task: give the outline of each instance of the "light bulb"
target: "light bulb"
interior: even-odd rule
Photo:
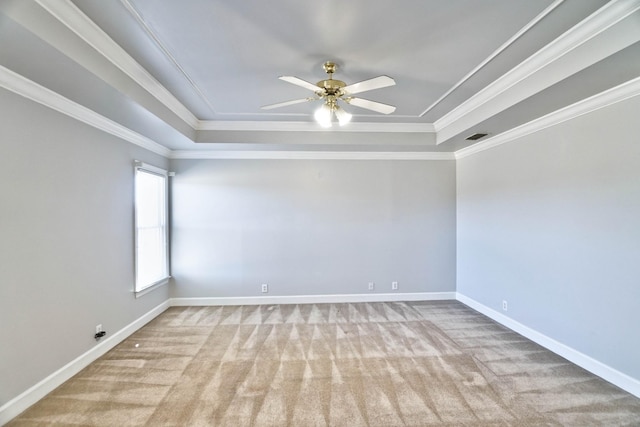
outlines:
[[[323,104],[322,106],[315,111],[314,116],[316,120],[322,127],[326,128],[331,127],[331,117],[332,113],[331,109],[327,104]]]
[[[343,109],[339,107],[336,107],[335,112],[335,114],[339,122],[339,126],[344,126],[350,122],[352,118],[352,114],[349,113]]]

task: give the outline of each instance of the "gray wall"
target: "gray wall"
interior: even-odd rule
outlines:
[[[227,297],[260,295],[260,283],[270,284],[269,295],[319,295],[368,293],[367,282],[374,281],[377,293],[391,293],[391,281],[399,281],[399,292],[428,292],[455,291],[455,161],[291,160],[174,160],[171,167],[177,174],[173,181],[172,256],[172,273],[175,278],[172,297]]]
[[[639,121],[640,97],[636,97],[492,149],[459,160],[457,166],[458,292],[501,312],[501,300],[508,300],[508,316],[521,323],[639,380],[640,378],[640,158]]]
[[[165,159],[4,90],[0,90],[0,399],[2,405],[96,345],[93,335],[97,324],[114,333],[168,299],[167,285],[136,300],[131,292],[133,281],[133,159],[140,159],[159,166],[168,166]]]
[[[174,283],[135,300],[132,295],[133,266],[132,159],[167,167],[167,160],[4,90],[0,90],[0,391],[0,406],[96,345],[91,335],[99,322],[111,333],[119,330],[171,297],[224,297],[260,295],[259,284],[269,283],[270,295],[367,294],[367,282],[376,281],[376,293],[389,293],[391,280],[400,281],[400,292],[456,291],[456,248],[457,252],[457,291],[499,311],[502,299],[509,300],[508,316],[635,378],[640,378],[640,309],[640,262],[640,146],[637,142],[639,97],[478,154],[454,161],[173,160],[173,265]]]

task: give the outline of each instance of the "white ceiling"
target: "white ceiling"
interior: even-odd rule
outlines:
[[[246,1],[200,0],[10,0],[0,4],[0,37],[12,43],[0,46],[1,65],[84,106],[172,150],[243,149],[278,150],[455,151],[472,144],[463,138],[476,131],[494,135],[640,76],[640,0],[410,0],[391,2],[365,0],[308,2],[296,0]],[[397,85],[360,94],[365,98],[397,106],[397,110],[388,116],[349,106],[355,120],[346,129],[320,130],[311,117],[317,103],[306,103],[265,111],[259,106],[309,96],[306,90],[277,79],[282,75],[293,75],[312,82],[326,78],[321,65],[331,59],[340,65],[335,77],[350,83],[385,74],[394,78]]]

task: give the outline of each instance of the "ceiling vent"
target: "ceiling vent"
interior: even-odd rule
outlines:
[[[480,139],[488,135],[487,133],[476,133],[467,137],[466,140],[475,141]]]

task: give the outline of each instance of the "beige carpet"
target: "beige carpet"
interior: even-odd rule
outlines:
[[[10,426],[86,425],[97,426],[147,425],[152,426],[410,426],[448,425],[455,426],[610,426],[640,426],[640,400],[455,301],[434,302],[285,305],[226,307],[177,307],[171,308],[13,421]]]

